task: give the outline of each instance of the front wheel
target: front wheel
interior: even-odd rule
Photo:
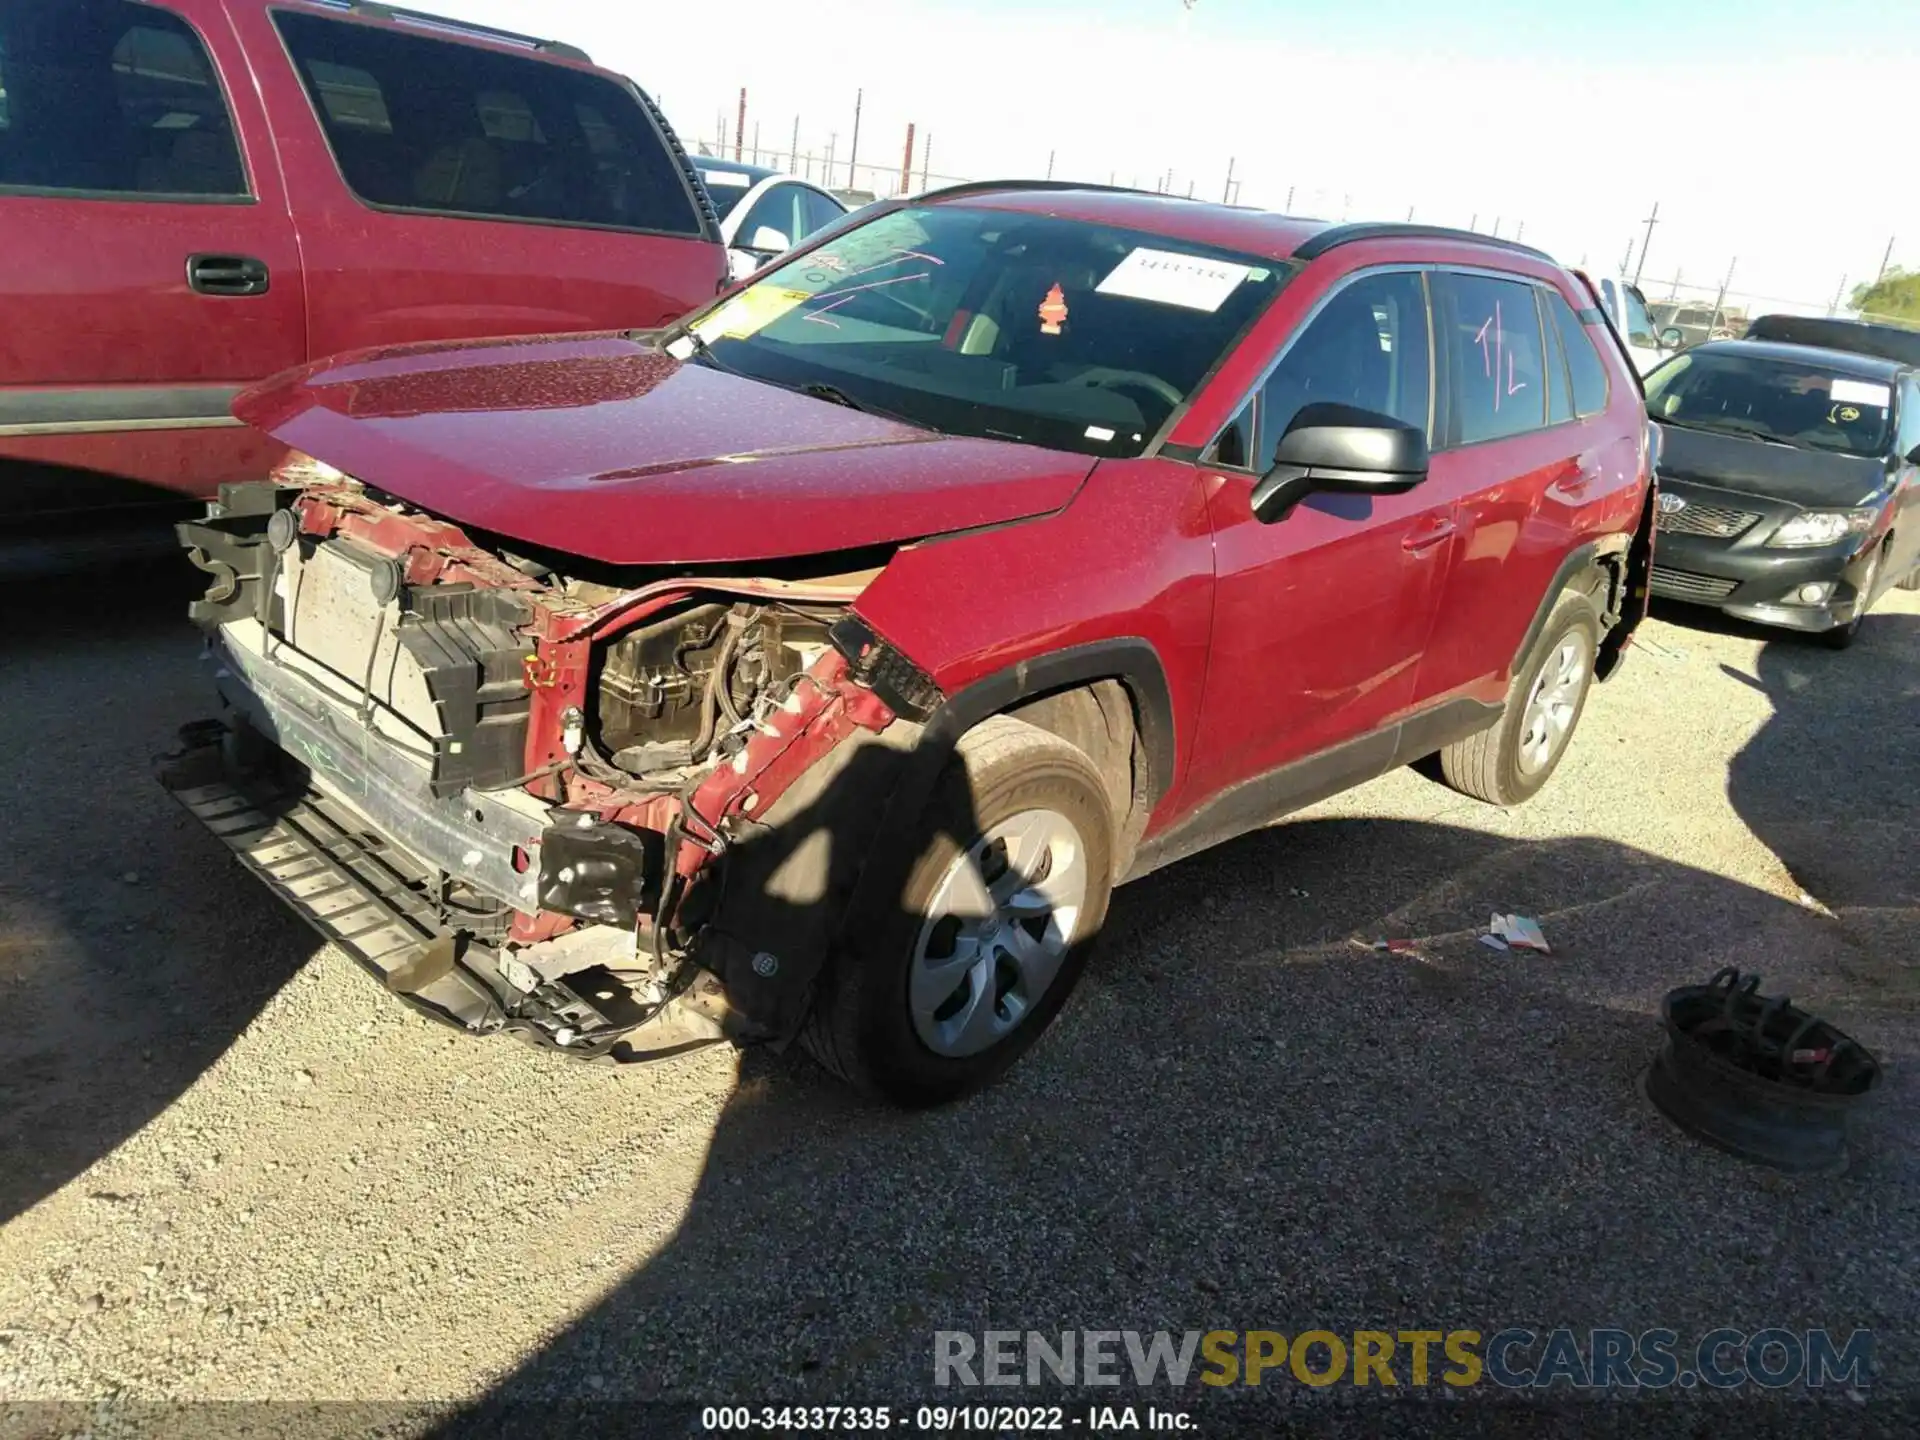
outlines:
[[[918,857],[890,914],[860,918],[873,929],[854,955],[840,956],[825,973],[801,1042],[829,1071],[893,1103],[916,1106],[948,1102],[984,1085],[1012,1065],[1054,1018],[1077,980],[1105,916],[1112,882],[1113,821],[1104,780],[1087,756],[1064,740],[1011,717],[992,717],[962,739],[913,838]]]
[[[1600,634],[1599,614],[1589,595],[1571,591],[1561,597],[1532,648],[1514,675],[1500,722],[1492,727],[1446,747],[1440,753],[1440,767],[1447,784],[1465,794],[1503,807],[1521,804],[1540,790],[1559,764],[1581,716],[1592,681]]]

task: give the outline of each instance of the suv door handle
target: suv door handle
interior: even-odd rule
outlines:
[[[267,293],[270,287],[270,275],[266,263],[251,257],[223,254],[196,254],[188,257],[186,269],[189,288],[195,292],[211,296],[232,297],[256,296]]]
[[[1441,518],[1407,534],[1402,541],[1403,549],[1409,552],[1420,552],[1432,548],[1455,533],[1456,525],[1450,515]]]

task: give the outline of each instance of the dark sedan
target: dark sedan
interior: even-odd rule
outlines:
[[[1920,584],[1920,370],[1893,360],[1793,344],[1742,340],[1709,343],[1676,357],[1647,376],[1647,413],[1661,427],[1659,532],[1651,588],[1656,595],[1710,606],[1747,620],[1821,634],[1836,649],[1849,645],[1875,599],[1891,584]]]

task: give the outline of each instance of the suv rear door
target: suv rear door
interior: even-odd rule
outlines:
[[[0,457],[118,474],[197,491],[256,473],[273,447],[228,415],[237,388],[307,358],[302,270],[277,163],[243,57],[219,0],[6,0],[0,11],[0,315]],[[124,498],[81,483],[81,476],[45,471],[46,485],[30,496],[11,482],[0,505],[42,513]]]
[[[1450,381],[1447,430],[1432,459],[1428,485],[1456,499],[1457,546],[1419,676],[1418,693],[1423,706],[1462,698],[1496,704],[1505,692],[1506,672],[1564,557],[1576,547],[1571,511],[1585,500],[1597,459],[1589,452],[1592,440],[1605,434],[1606,372],[1602,369],[1597,412],[1583,419],[1570,403],[1563,373],[1549,379],[1551,349],[1543,327],[1537,283],[1523,275],[1448,269],[1431,275],[1438,340]],[[1590,368],[1601,363],[1590,351],[1583,358]]]
[[[392,342],[661,325],[714,296],[725,277],[725,252],[675,141],[628,81],[528,43],[459,34],[406,18],[364,18],[288,3],[235,12],[257,62],[260,85],[294,183],[295,212],[310,276],[311,349],[315,355]]]

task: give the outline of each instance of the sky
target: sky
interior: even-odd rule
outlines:
[[[975,179],[1041,175],[1151,187],[1171,169],[1174,192],[1222,199],[1231,161],[1241,203],[1331,219],[1415,219],[1521,236],[1567,263],[1618,269],[1631,245],[1637,263],[1647,215],[1660,206],[1642,274],[1650,300],[1664,299],[1673,280],[1714,291],[1732,266],[1731,292],[1820,307],[1878,270],[1892,238],[1894,263],[1920,269],[1920,176],[1907,109],[1920,69],[1920,11],[1911,0],[1587,0],[1575,8],[1494,0],[1052,0],[728,0],[700,5],[644,0],[413,0],[420,8],[572,42],[654,94],[687,142],[713,143],[722,114],[731,130],[741,88],[748,90],[747,138],[786,149],[799,118],[803,151],[835,146],[837,184],[844,186],[857,92],[861,95],[859,159],[900,166],[908,122],[932,145],[931,172]]]

